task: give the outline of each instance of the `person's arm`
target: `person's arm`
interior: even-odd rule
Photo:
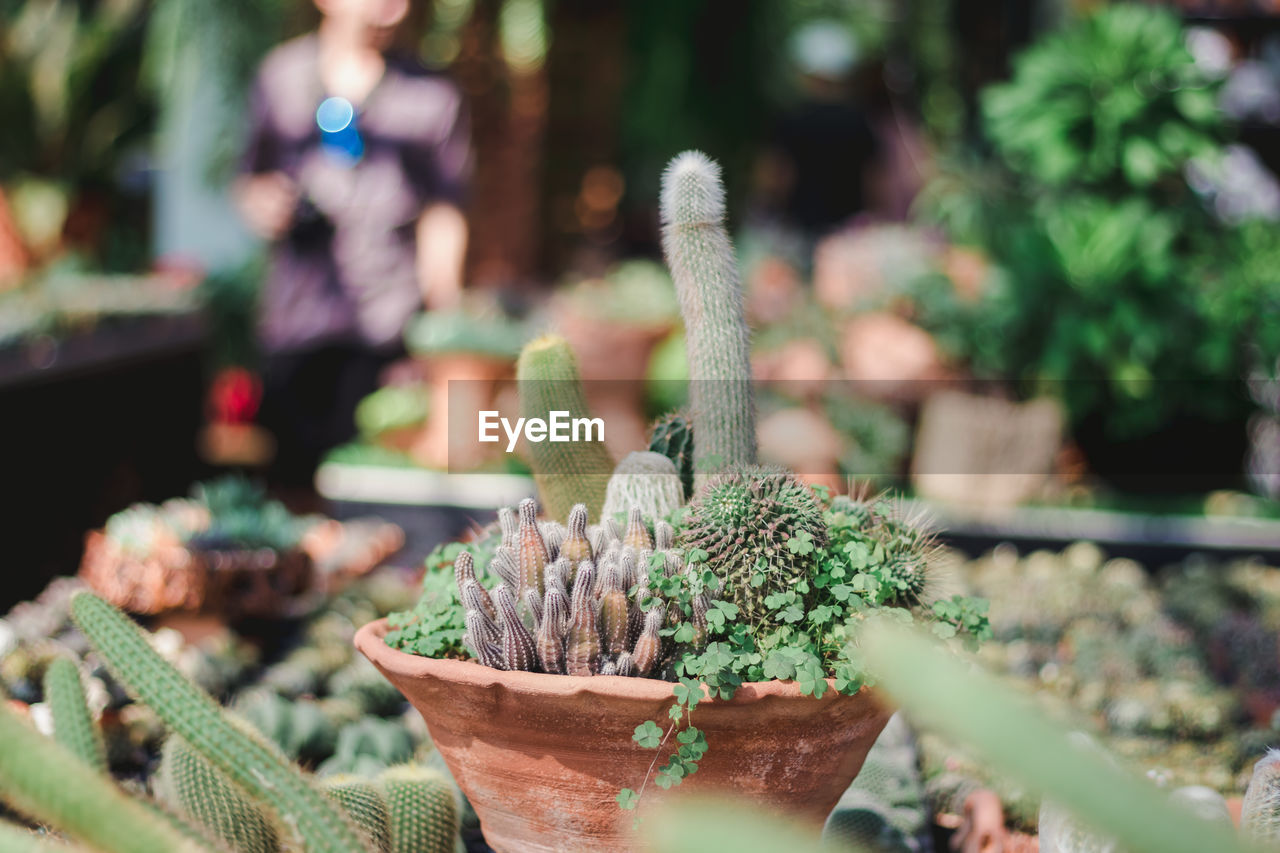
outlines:
[[[417,258],[417,271],[424,304],[430,309],[441,309],[455,306],[461,297],[464,265],[468,238],[468,227],[462,211],[452,203],[442,202],[428,206],[418,219],[416,230]]]
[[[263,77],[261,70],[249,94],[247,107],[248,129],[245,149],[241,157],[239,173],[232,186],[232,199],[252,233],[265,240],[276,240],[283,236],[291,224],[299,193],[293,181],[279,170],[276,139],[271,124]]]
[[[432,131],[410,150],[406,162],[408,179],[423,200],[424,208],[416,223],[416,256],[417,276],[424,304],[429,309],[453,307],[461,298],[468,238],[468,227],[464,212],[467,186],[471,171],[470,130],[469,116],[460,91],[450,85],[440,85],[431,90],[431,99],[419,102],[432,108]]]

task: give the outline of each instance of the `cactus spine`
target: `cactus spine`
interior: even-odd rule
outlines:
[[[157,713],[172,732],[180,736],[236,784],[269,806],[279,819],[295,830],[308,851],[315,853],[348,853],[362,848],[358,831],[345,817],[331,808],[327,800],[299,771],[267,747],[239,731],[214,701],[180,674],[151,648],[138,627],[119,611],[91,593],[79,592],[71,601],[72,618],[104,660],[114,676]]]
[[[192,851],[202,849],[143,804],[128,797],[106,777],[73,755],[61,745],[39,734],[4,703],[0,703],[0,784],[2,798],[22,813],[40,822],[53,826],[94,849],[111,853],[170,853],[174,851]]]
[[[591,517],[599,517],[613,463],[603,442],[547,442],[529,443],[530,460],[541,501],[547,512],[556,519],[565,518],[575,503],[584,502]],[[586,418],[589,414],[576,361],[566,340],[560,336],[549,335],[531,341],[522,351],[517,364],[521,417],[548,419],[550,411],[567,411],[569,419]]]
[[[701,152],[689,151],[674,157],[662,177],[661,201],[664,253],[675,283],[686,330],[686,345],[690,372],[689,405],[696,442],[693,449],[696,488],[712,473],[733,465],[753,464],[756,459],[755,415],[749,356],[749,334],[744,317],[743,296],[734,250],[724,226],[725,202],[719,167]]]
[[[459,826],[458,810],[451,783],[437,771],[407,765],[389,768],[379,776],[377,782],[387,803],[390,827],[390,853],[453,853]]]
[[[156,797],[179,816],[202,826],[217,840],[224,842],[237,853],[275,853],[279,847],[278,834],[268,815],[239,788],[180,737],[172,736],[165,740],[154,784]]]
[[[105,773],[107,769],[105,746],[101,735],[93,720],[87,705],[78,669],[72,661],[66,658],[58,658],[47,667],[43,682],[44,696],[52,711],[55,739],[92,768]]]

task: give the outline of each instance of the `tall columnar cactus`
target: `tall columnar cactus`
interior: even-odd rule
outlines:
[[[769,609],[764,601],[770,594],[791,590],[810,575],[811,550],[821,548],[828,540],[822,510],[811,491],[788,472],[763,466],[738,467],[714,476],[686,509],[685,526],[677,538],[678,547],[706,551],[706,566],[720,578],[724,597],[739,606],[741,621],[754,626],[766,623]],[[792,541],[798,538],[811,547],[792,547]]]
[[[1245,838],[1262,845],[1274,845],[1280,841],[1280,750],[1272,749],[1256,763],[1245,795],[1241,816],[1241,827]]]
[[[238,730],[216,703],[152,650],[138,627],[122,613],[91,593],[80,592],[72,599],[71,610],[74,620],[117,679],[163,720],[171,732],[180,736],[236,784],[269,807],[280,821],[294,830],[311,853],[348,853],[362,848],[359,832],[298,770],[270,748]]]
[[[458,809],[452,784],[438,771],[410,765],[389,768],[376,779],[387,804],[390,827],[390,853],[453,853],[459,827]]]
[[[205,828],[212,838],[224,843],[237,853],[276,853],[280,845],[279,835],[269,814],[206,759],[180,737],[172,736],[167,738],[161,752],[160,765],[153,781],[155,796],[177,815]]]
[[[608,482],[603,514],[609,518],[638,508],[644,518],[654,521],[667,518],[682,506],[684,489],[674,463],[664,455],[649,451],[631,452],[616,467]]]
[[[110,779],[79,759],[58,743],[39,734],[4,703],[0,705],[0,798],[28,817],[56,828],[93,849],[107,853],[166,853],[203,850],[165,820],[119,790]]]
[[[690,378],[689,408],[696,438],[694,456],[696,485],[700,485],[710,473],[735,465],[752,464],[756,459],[755,413],[749,356],[749,334],[743,312],[743,295],[735,254],[725,227],[725,200],[719,167],[701,152],[689,151],[674,157],[663,176],[661,196],[664,253],[675,283],[685,325]]]
[[[603,443],[596,441],[559,442],[545,441],[529,443],[530,460],[541,501],[546,511],[554,518],[565,518],[575,503],[584,502],[592,519],[599,516],[613,462]],[[552,411],[566,411],[570,419],[590,417],[576,361],[567,341],[559,336],[549,335],[531,341],[522,351],[517,364],[517,373],[521,417],[547,419]]]
[[[665,456],[672,461],[679,475],[683,489],[683,498],[687,500],[692,497],[694,484],[694,439],[692,426],[687,415],[681,411],[676,411],[667,414],[655,422],[651,429],[648,450]]]
[[[43,682],[44,696],[52,712],[55,739],[92,768],[105,773],[107,769],[105,746],[100,732],[94,722],[87,705],[78,668],[69,658],[58,658],[47,667]]]

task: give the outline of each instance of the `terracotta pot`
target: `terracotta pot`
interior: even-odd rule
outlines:
[[[635,726],[649,719],[667,729],[667,710],[673,703],[672,684],[658,680],[607,676],[582,677],[499,671],[468,661],[428,659],[391,649],[382,641],[389,627],[381,620],[365,625],[355,636],[355,645],[405,695],[424,718],[436,746],[479,817],[486,841],[497,851],[622,851],[636,849],[638,842],[631,832],[632,815],[620,809],[614,799],[622,787],[639,788],[656,754],[632,741]],[[705,732],[709,747],[697,773],[666,794],[650,783],[645,801],[700,791],[730,792],[768,810],[799,814],[817,824],[824,820],[857,773],[891,713],[867,689],[848,697],[831,690],[820,700],[801,695],[796,683],[776,681],[743,685],[731,701],[703,701],[694,713],[693,723]]]

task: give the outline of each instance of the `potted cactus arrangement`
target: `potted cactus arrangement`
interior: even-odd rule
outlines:
[[[363,627],[355,643],[424,716],[434,742],[479,817],[487,842],[500,851],[634,849],[635,811],[673,787],[728,790],[766,807],[822,821],[853,778],[891,713],[870,688],[849,638],[854,625],[875,610],[931,622],[938,634],[983,636],[987,630],[983,604],[966,599],[933,600],[929,564],[935,545],[887,499],[851,498],[802,484],[792,472],[757,464],[748,334],[734,252],[724,226],[724,199],[717,166],[693,151],[675,158],[663,178],[664,247],[683,313],[691,378],[687,413],[668,416],[655,427],[651,450],[633,452],[614,466],[601,441],[531,444],[539,497],[500,512],[498,522],[473,542],[445,546],[433,563],[452,563],[453,572],[428,570],[417,607]],[[550,335],[527,344],[518,364],[522,416],[586,409],[575,362],[565,339]]]

